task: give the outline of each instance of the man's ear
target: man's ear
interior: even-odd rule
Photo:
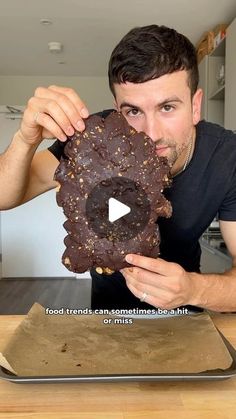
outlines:
[[[195,125],[200,121],[201,117],[201,106],[203,94],[203,90],[199,88],[195,93],[192,100],[193,119],[193,124]]]

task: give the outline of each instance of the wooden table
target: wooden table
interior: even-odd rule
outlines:
[[[155,382],[113,383],[37,384],[17,384],[0,380],[0,418],[23,419],[82,419],[152,419],[157,418],[170,419],[236,419],[236,377],[225,381],[191,382]],[[215,314],[214,322],[232,344],[236,348],[236,314]],[[7,341],[16,327],[25,316],[8,316],[0,316],[0,344],[3,348],[3,342]]]

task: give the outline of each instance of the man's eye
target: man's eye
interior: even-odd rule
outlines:
[[[134,108],[129,110],[128,110],[126,114],[129,116],[137,116],[139,114],[139,110]]]
[[[162,109],[164,112],[169,112],[174,109],[173,105],[164,105]]]

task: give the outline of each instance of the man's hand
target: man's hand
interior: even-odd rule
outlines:
[[[164,309],[171,309],[188,304],[194,304],[195,291],[195,282],[193,279],[194,273],[188,273],[179,264],[167,262],[160,258],[154,259],[142,256],[132,254],[126,256],[126,261],[134,266],[120,270],[125,278],[127,286],[136,297],[141,299],[144,293],[148,295],[144,300],[151,305]]]
[[[89,113],[85,105],[74,90],[70,88],[55,86],[51,86],[47,88],[41,87],[37,88],[33,97],[29,99],[18,134],[23,141],[28,145],[37,145],[45,138],[57,138],[62,141],[66,140],[68,136],[72,136],[76,130],[83,131],[85,126],[82,118],[87,118]]]

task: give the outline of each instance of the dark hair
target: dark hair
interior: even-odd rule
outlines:
[[[112,52],[109,64],[109,70],[108,72],[110,89],[115,97],[114,83],[123,83],[127,82],[140,83],[168,74],[181,70],[186,70],[188,73],[188,83],[192,97],[198,88],[199,76],[196,51],[194,46],[189,39],[175,30],[164,26],[150,25],[149,26],[137,27],[129,31],[121,40]]]

